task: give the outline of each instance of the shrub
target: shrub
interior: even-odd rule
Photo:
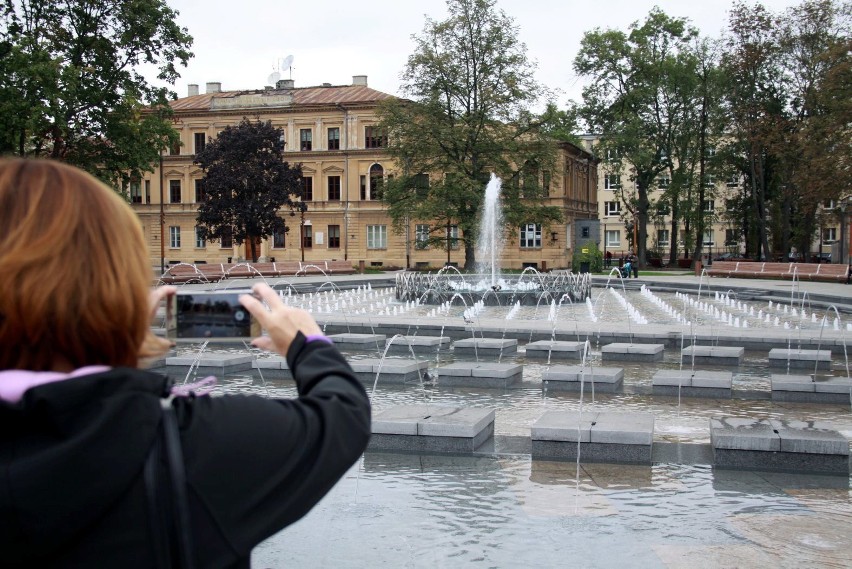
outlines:
[[[581,264],[588,261],[590,272],[594,273],[601,272],[603,268],[603,254],[594,241],[586,241],[575,248],[572,264],[572,270],[579,273]]]

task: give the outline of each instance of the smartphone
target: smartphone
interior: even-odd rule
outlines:
[[[218,341],[242,341],[262,335],[259,322],[239,302],[238,298],[243,294],[252,294],[247,291],[180,291],[169,299],[167,306],[167,320],[166,325],[167,337],[175,341],[200,342],[214,339]]]

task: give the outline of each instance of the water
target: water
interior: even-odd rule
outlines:
[[[710,443],[709,420],[716,415],[826,421],[848,438],[852,437],[852,415],[849,405],[781,403],[768,399],[772,369],[767,367],[767,351],[746,351],[741,367],[699,366],[703,369],[733,372],[734,398],[722,400],[652,396],[650,379],[658,369],[680,369],[679,350],[669,347],[660,363],[617,362],[626,372],[623,392],[586,394],[544,391],[540,377],[550,364],[525,358],[523,351],[502,360],[524,364],[524,382],[507,389],[441,387],[440,380],[405,386],[375,382],[371,399],[376,412],[396,405],[421,404],[495,408],[495,444],[470,457],[368,452],[307,517],[257,546],[252,558],[253,567],[604,567],[851,567],[852,542],[852,496],[848,477],[713,470],[712,459],[700,451]],[[667,451],[651,466],[584,464],[531,460],[529,428],[546,410],[578,410],[643,411],[655,414],[655,449]],[[675,330],[723,332],[733,327],[722,312],[748,319],[755,335],[783,329],[783,322],[822,332],[825,310],[808,309],[808,318],[762,302],[733,304],[730,297],[702,294],[699,306],[671,293],[646,293],[618,290],[648,323]],[[611,291],[596,289],[587,304],[558,304],[555,319],[573,331],[580,320],[582,340],[597,323],[589,321],[590,302],[596,318],[608,324],[624,322],[625,312]],[[365,321],[366,316],[354,317],[364,304],[374,304],[374,314],[405,305],[373,290],[288,298],[289,304],[322,307],[358,297],[357,303],[344,305],[350,322]],[[552,310],[513,305],[483,307],[476,317],[478,327],[499,322],[498,330],[523,326],[538,318],[549,335],[556,329]],[[245,373],[222,378],[216,393],[251,393],[273,397],[296,397],[294,382]],[[438,355],[386,355],[390,359],[428,359],[431,368],[461,359],[451,351]],[[429,323],[428,306],[404,306],[406,321]],[[846,376],[845,363],[834,346],[832,374]],[[446,316],[461,319],[465,303],[446,306]],[[209,345],[204,352],[244,352],[244,348]],[[592,350],[587,364],[601,366],[600,352]],[[373,358],[375,353],[349,352],[348,359]],[[773,317],[769,323],[756,315],[762,310]]]
[[[503,234],[504,227],[500,195],[501,181],[493,172],[486,188],[480,224],[480,231],[477,243],[476,257],[480,268],[479,272],[490,276],[490,282],[488,286],[497,286],[500,272],[499,260],[502,253],[504,241]]]

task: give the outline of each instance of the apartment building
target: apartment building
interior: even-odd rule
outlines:
[[[153,264],[236,262],[250,257],[248,244],[203,241],[196,230],[197,205],[204,199],[201,169],[193,163],[194,155],[227,126],[239,123],[242,119],[270,121],[285,132],[285,159],[292,165],[301,164],[306,186],[307,212],[292,217],[287,210],[280,213],[290,231],[260,241],[260,260],[348,260],[355,266],[426,268],[443,266],[448,261],[446,248],[421,246],[427,226],[423,220],[413,220],[399,232],[394,231],[379,192],[383,181],[398,171],[385,149],[386,139],[377,127],[376,105],[393,96],[370,88],[366,76],[359,75],[348,85],[295,86],[294,80],[279,80],[275,86],[254,90],[222,91],[220,82],[207,83],[203,94],[196,85],[190,85],[188,95],[173,102],[174,122],[182,143],[163,155],[152,171],[130,187],[131,204],[141,219]],[[570,266],[578,222],[598,217],[596,160],[589,151],[568,143],[561,143],[554,172],[542,172],[542,182],[549,187],[548,204],[560,207],[565,222],[548,228],[533,222],[517,228],[507,228],[507,243],[500,263],[509,269],[530,266],[553,268]],[[450,263],[461,265],[464,261],[464,247],[454,242],[459,227],[450,226]]]

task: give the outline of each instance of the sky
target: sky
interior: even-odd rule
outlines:
[[[282,78],[293,78],[296,88],[330,83],[334,85],[351,84],[353,75],[367,75],[370,88],[400,96],[400,76],[414,47],[411,36],[422,32],[427,16],[440,22],[447,14],[445,0],[312,0],[295,2],[276,0],[167,0],[168,4],[179,12],[178,21],[194,38],[192,50],[195,55],[186,68],[179,68],[181,77],[172,88],[180,97],[187,96],[187,84],[198,84],[203,94],[206,82],[221,82],[223,90],[259,89],[268,84],[269,75],[278,70],[286,56],[293,56],[292,68],[280,70]],[[705,36],[720,37],[733,0],[497,0],[497,4],[518,26],[520,40],[527,45],[527,56],[537,64],[536,77],[539,83],[554,91],[560,104],[570,99],[580,102],[583,80],[574,74],[572,64],[584,32],[598,28],[627,30],[631,23],[642,20],[657,5],[668,15],[688,18]],[[796,0],[762,0],[765,6],[776,13],[801,2]]]

